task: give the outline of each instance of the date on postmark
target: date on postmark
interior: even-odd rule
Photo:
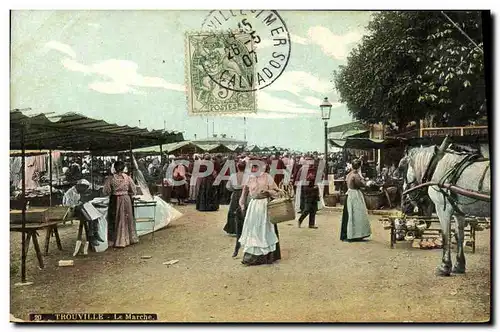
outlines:
[[[249,85],[239,84],[240,78],[237,74],[230,78],[231,85],[226,84],[220,77],[210,76],[214,82],[231,90],[245,92],[264,89],[278,79],[285,69],[289,61],[291,50],[290,34],[284,21],[277,11],[273,10],[212,10],[202,24],[202,31],[209,31],[213,33],[232,31],[243,33],[247,38],[241,40],[247,49],[247,53],[239,55],[229,52],[227,57],[241,57],[244,66],[253,67],[253,76],[244,78]]]

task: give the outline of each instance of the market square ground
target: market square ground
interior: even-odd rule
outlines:
[[[153,243],[150,235],[141,238],[141,243],[124,249],[111,249],[103,253],[76,257],[74,267],[56,267],[59,259],[71,259],[78,224],[61,226],[60,230],[64,251],[60,253],[52,242],[49,255],[44,257],[46,268],[42,271],[38,269],[33,247],[28,254],[27,273],[29,281],[34,281],[34,285],[19,287],[13,285],[20,280],[18,269],[20,258],[20,234],[11,232],[11,314],[22,319],[27,319],[29,313],[74,312],[146,312],[157,313],[161,321],[170,322],[406,322],[484,322],[490,319],[490,230],[478,232],[476,254],[466,249],[467,275],[439,278],[433,274],[440,259],[442,250],[419,250],[400,243],[396,249],[389,248],[389,234],[378,221],[379,216],[370,216],[373,234],[370,241],[362,243],[344,243],[339,240],[340,213],[330,210],[322,210],[316,219],[319,229],[297,228],[295,222],[281,223],[279,227],[283,259],[272,266],[245,267],[240,263],[241,257],[231,258],[235,239],[224,234],[222,229],[226,221],[227,206],[222,206],[218,212],[202,213],[189,206],[177,207],[185,215],[174,221],[165,229],[156,232]],[[162,264],[173,259],[180,261],[170,267]],[[140,259],[144,255],[151,255],[151,259]]]

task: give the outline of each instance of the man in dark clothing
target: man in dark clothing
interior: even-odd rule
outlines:
[[[308,183],[307,185],[303,185],[301,195],[303,198],[303,207],[301,215],[298,220],[298,227],[300,228],[303,221],[309,215],[309,228],[318,228],[315,224],[315,219],[316,213],[318,209],[318,203],[320,199],[319,194],[319,190],[318,186],[315,182],[316,178],[316,168],[312,167],[308,172],[306,179],[307,179]]]

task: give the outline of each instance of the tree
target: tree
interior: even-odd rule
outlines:
[[[450,124],[459,125],[486,115],[483,55],[480,49],[482,44],[481,12],[455,12],[446,14],[477,43],[478,48],[466,38],[441,12],[384,12],[375,14],[368,26],[368,33],[348,57],[347,64],[334,73],[334,84],[340,95],[340,101],[346,103],[351,114],[357,119],[370,123],[396,124],[400,130],[411,121],[433,116]]]

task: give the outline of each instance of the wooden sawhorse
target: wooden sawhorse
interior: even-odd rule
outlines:
[[[38,231],[46,228],[45,247],[45,255],[48,254],[50,238],[53,233],[57,241],[56,242],[57,246],[59,250],[63,250],[60,239],[57,226],[59,222],[57,220],[52,222],[45,223],[27,224],[25,226],[26,240],[25,255],[27,255],[29,247],[30,240],[32,240],[40,268],[43,269],[44,265],[41,251],[39,246],[38,239]],[[21,224],[10,224],[10,232],[18,232],[23,233],[23,229]]]

